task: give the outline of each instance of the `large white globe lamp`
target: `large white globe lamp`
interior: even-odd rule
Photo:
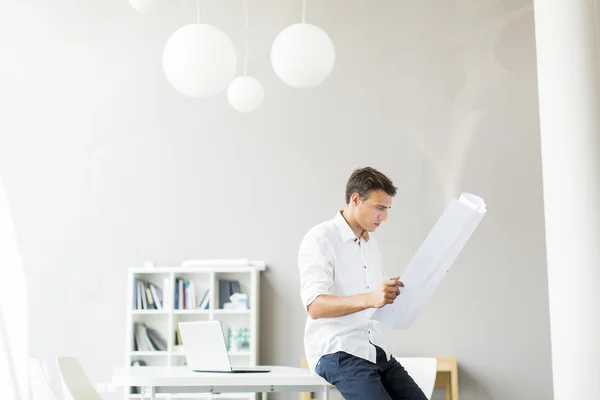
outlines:
[[[299,23],[287,27],[276,37],[271,50],[271,62],[277,76],[285,83],[296,88],[310,88],[321,84],[329,75],[333,68],[335,61],[335,47],[330,37],[320,28],[314,25],[306,23]]]
[[[240,112],[247,113],[255,111],[261,104],[264,97],[264,90],[262,85],[259,80],[254,77],[248,76],[239,76],[231,82],[227,91],[227,95],[229,102],[234,109]]]
[[[206,98],[217,94],[224,90],[231,81],[236,71],[237,61],[235,47],[229,38],[219,29],[211,25],[200,23],[195,23],[184,26],[178,30],[168,39],[163,52],[163,68],[168,80],[176,90],[188,96],[196,98]]]

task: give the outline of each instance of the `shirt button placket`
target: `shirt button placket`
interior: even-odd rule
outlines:
[[[368,280],[367,268],[365,260],[365,249],[363,248],[361,248],[361,260],[363,265],[363,269],[365,276],[366,287],[367,291],[370,290],[369,279]]]

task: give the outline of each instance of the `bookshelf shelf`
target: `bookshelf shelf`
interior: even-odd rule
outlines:
[[[165,356],[169,355],[169,352],[163,351],[133,351],[129,353],[132,356],[158,356]]]
[[[211,312],[216,315],[238,315],[236,314],[243,315],[248,315],[252,312],[251,311],[250,309],[238,309],[240,310],[232,309],[216,309]]]
[[[168,311],[162,310],[139,310],[135,309],[131,311],[133,315],[167,315],[169,314]]]
[[[129,269],[127,303],[126,346],[125,360],[127,365],[176,366],[185,365],[185,354],[181,345],[178,332],[178,322],[219,320],[222,324],[232,364],[236,366],[258,366],[259,320],[259,275],[265,268],[260,266],[224,265],[204,265],[196,267],[137,267]],[[254,393],[208,394],[195,394],[157,396],[157,399],[254,399]],[[225,304],[233,293],[244,294],[234,296],[246,301],[248,308],[227,308]],[[143,399],[142,395],[130,392],[130,388],[125,388],[124,399]]]
[[[210,314],[210,310],[186,310],[176,309],[178,310],[173,310],[173,314],[180,315],[208,315]]]

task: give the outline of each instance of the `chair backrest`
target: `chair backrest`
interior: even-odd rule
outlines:
[[[59,400],[52,388],[40,361],[33,358],[29,360],[29,379],[31,390],[33,400]]]
[[[437,358],[413,357],[396,357],[397,360],[404,368],[422,390],[428,399],[432,398],[437,372]]]
[[[63,394],[65,399],[76,400],[103,400],[94,389],[83,369],[77,358],[67,357],[59,357],[57,360],[58,367],[63,385]]]

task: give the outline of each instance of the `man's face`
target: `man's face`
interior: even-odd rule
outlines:
[[[374,232],[381,223],[387,219],[388,210],[391,206],[392,202],[392,197],[383,190],[370,191],[366,200],[359,200],[358,203],[356,215],[356,220],[363,229],[369,232]]]

